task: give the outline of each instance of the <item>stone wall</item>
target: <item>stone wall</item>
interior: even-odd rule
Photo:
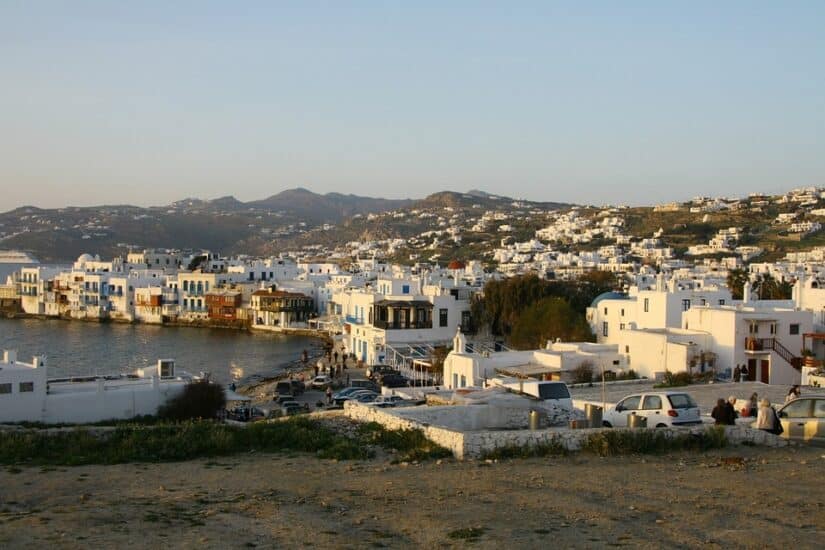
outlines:
[[[438,409],[453,409],[451,414],[456,415],[458,407],[426,407],[382,409],[347,400],[344,407],[345,414],[353,419],[364,422],[377,422],[389,430],[412,429],[421,429],[428,439],[452,451],[457,459],[478,458],[498,448],[518,446],[532,446],[557,442],[569,451],[578,451],[589,436],[611,428],[576,429],[578,430],[554,428],[538,430],[515,429],[511,430],[463,430],[430,425],[425,419],[437,419],[448,411]],[[739,425],[724,427],[729,444],[737,445],[745,442],[756,445],[773,447],[788,446],[788,441],[767,432]],[[700,425],[680,428],[655,428],[671,437],[687,433],[700,434],[711,425]],[[424,409],[436,409],[430,412]]]

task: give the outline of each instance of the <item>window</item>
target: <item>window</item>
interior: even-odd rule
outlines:
[[[825,399],[815,399],[813,401],[814,405],[813,416],[817,418],[825,418]]]
[[[607,315],[608,313],[608,309],[606,306],[604,309],[604,315]]]
[[[755,323],[751,323],[749,326],[749,330],[750,334],[757,334],[758,330],[758,325]]]
[[[719,298],[718,303],[720,306],[724,306],[725,304],[725,299],[720,299]]]
[[[649,312],[649,298],[645,298],[643,304],[644,313],[645,312]]]
[[[624,317],[625,313],[625,309],[624,311],[623,307],[620,311],[620,316]]]
[[[625,353],[628,354],[630,353],[629,349],[629,345],[626,345],[625,348]]]
[[[661,397],[659,396],[649,395],[644,398],[643,406],[642,408],[646,410],[659,410],[662,408]]]
[[[12,384],[10,383],[3,383],[5,384],[0,384],[0,394],[11,394],[12,390]]]
[[[682,311],[687,311],[690,309],[691,305],[691,300],[689,299],[683,299],[682,302]]]
[[[639,409],[640,402],[641,400],[641,396],[631,396],[622,401],[617,408],[621,407],[622,410],[635,410]]]
[[[625,323],[620,323],[620,330],[625,330]]]
[[[466,387],[466,377],[463,375],[461,375],[461,388]]]
[[[669,396],[669,399],[673,409],[679,409],[694,408],[698,406],[689,394],[674,394]]]
[[[808,399],[799,399],[790,403],[782,409],[782,417],[787,418],[807,418],[811,416],[811,410],[812,400]]]
[[[602,332],[603,336],[606,337],[608,336],[608,323],[606,320],[604,323],[603,321]]]
[[[453,373],[453,388],[457,388],[458,386],[458,374]]]
[[[800,328],[799,324],[790,324],[789,329],[789,334],[792,335],[798,335],[799,333]]]
[[[448,310],[446,309],[439,309],[439,326],[442,327],[447,327],[448,325]]]
[[[776,334],[776,325],[777,324],[773,323],[771,325],[770,323],[769,330],[770,334]]]
[[[402,294],[409,294],[410,292],[410,286],[408,285],[402,285]]]

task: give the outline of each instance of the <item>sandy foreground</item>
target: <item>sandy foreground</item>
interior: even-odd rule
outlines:
[[[4,468],[0,473],[0,548],[160,548],[199,548],[304,547],[337,548],[396,547],[664,547],[816,547],[825,535],[825,449],[808,448],[771,450],[741,447],[704,454],[679,454],[657,457],[600,458],[585,454],[559,458],[472,462],[442,461],[398,466],[381,459],[358,462],[335,462],[307,456],[253,455],[175,463],[57,468]]]

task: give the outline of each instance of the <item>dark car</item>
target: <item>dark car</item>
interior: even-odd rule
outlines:
[[[388,374],[381,376],[380,381],[381,385],[385,387],[392,388],[405,387],[409,386],[409,379],[399,374]]]
[[[373,365],[368,367],[365,373],[367,377],[373,380],[377,379],[386,374],[400,374],[399,371],[388,365]]]
[[[293,396],[297,396],[303,394],[305,390],[305,382],[298,380],[291,380],[290,382]]]
[[[281,381],[276,384],[275,392],[278,397],[285,396],[293,396],[293,389],[292,384],[288,381]]]

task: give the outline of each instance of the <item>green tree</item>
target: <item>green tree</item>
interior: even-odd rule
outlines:
[[[743,290],[744,284],[749,280],[748,272],[744,269],[730,269],[728,273],[726,282],[727,286],[731,293],[733,299],[739,300],[743,299]]]
[[[536,302],[525,309],[518,317],[513,325],[508,341],[510,345],[518,349],[532,349],[544,347],[548,340],[560,339],[564,341],[593,341],[593,335],[583,313],[575,311],[568,302],[558,297],[547,297]]]

